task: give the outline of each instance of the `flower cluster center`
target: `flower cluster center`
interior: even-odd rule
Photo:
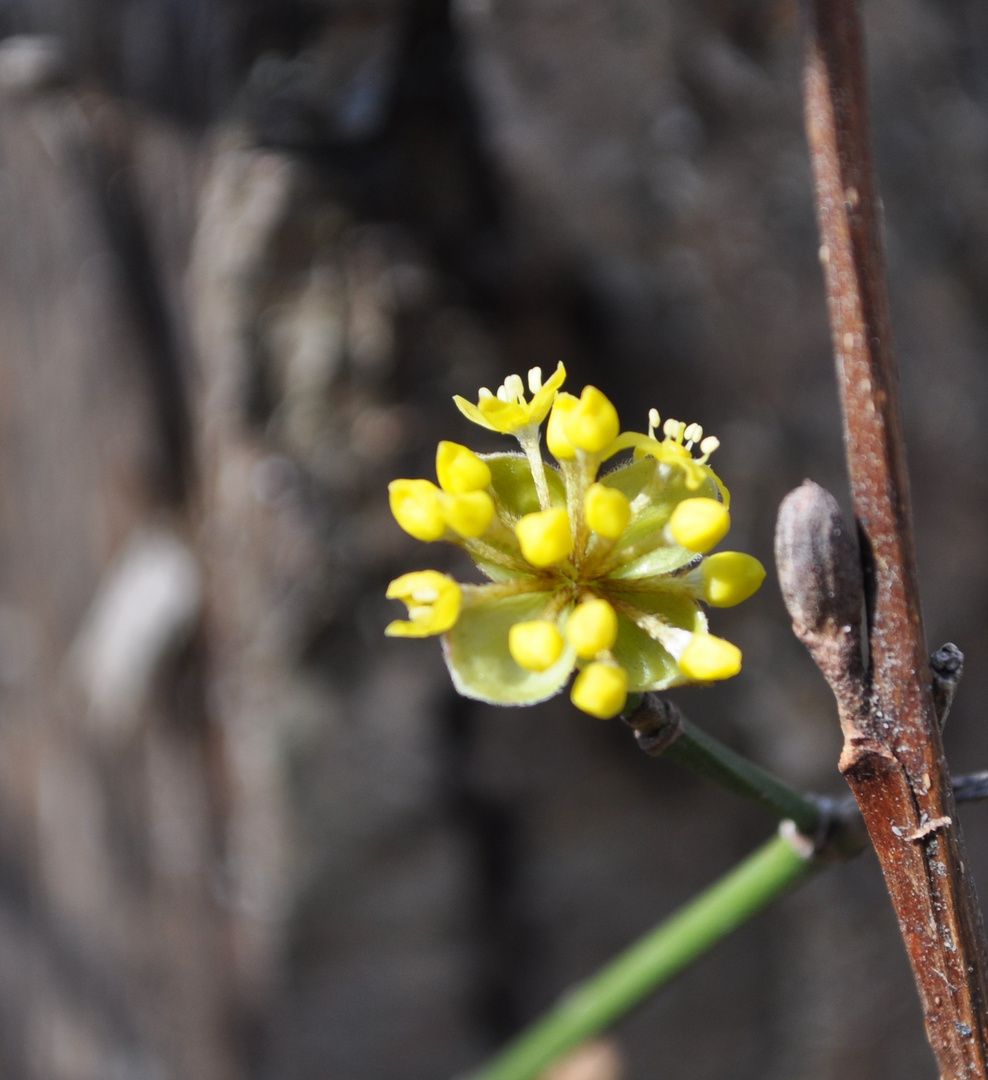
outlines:
[[[707,462],[720,443],[699,426],[668,418],[661,426],[658,412],[650,409],[648,432],[621,431],[617,411],[602,391],[587,385],[579,397],[560,391],[566,374],[561,364],[546,382],[537,367],[528,373],[528,398],[520,375],[509,376],[495,394],[482,388],[476,403],[455,397],[459,410],[475,424],[516,438],[522,452],[479,455],[460,443],[440,442],[436,457],[437,480],[395,480],[390,486],[391,507],[399,526],[426,543],[442,539],[462,547],[491,582],[486,585],[462,585],[435,571],[419,571],[392,581],[388,595],[406,602],[410,617],[387,627],[392,636],[444,635],[444,652],[456,687],[467,696],[503,704],[530,704],[558,692],[576,668],[571,697],[578,708],[605,719],[621,711],[629,692],[730,677],[740,669],[740,650],[708,632],[704,606],[731,606],[757,590],[765,574],[758,560],[738,552],[710,553],[730,529],[729,494]],[[554,463],[543,460],[542,425],[546,420],[545,441]]]

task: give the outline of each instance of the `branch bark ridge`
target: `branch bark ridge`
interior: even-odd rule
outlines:
[[[845,440],[855,513],[864,556],[869,666],[861,678],[861,656],[810,649],[836,694],[846,741],[840,767],[859,804],[880,861],[910,959],[923,1007],[927,1032],[943,1078],[988,1076],[988,1025],[986,1021],[986,951],[979,907],[965,864],[949,774],[945,764],[922,625],[897,375],[892,346],[880,214],[870,149],[863,38],[856,0],[807,0],[805,14],[805,113],[821,239],[821,254],[845,428]],[[814,540],[806,535],[803,544],[812,553]]]

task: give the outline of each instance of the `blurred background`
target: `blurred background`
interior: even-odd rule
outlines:
[[[532,709],[492,709],[454,697],[436,643],[384,640],[387,580],[410,569],[458,561],[408,539],[389,518],[384,487],[392,477],[429,475],[439,437],[494,448],[449,400],[537,364],[601,386],[639,430],[651,405],[721,437],[714,465],[734,494],[732,546],[770,561],[774,513],[783,494],[808,476],[847,497],[800,109],[798,13],[783,0],[0,0],[0,1072],[11,1080],[441,1080],[466,1072],[561,993],[768,837],[772,823],[731,797],[638,751],[624,725],[595,722],[560,699]],[[953,771],[988,767],[988,437],[988,8],[978,0],[867,0],[872,90],[928,638],[961,646],[968,667],[945,735]],[[620,1025],[592,1080],[866,1080],[934,1077],[903,951],[873,856],[819,876]],[[745,671],[728,685],[674,694],[687,716],[800,786],[840,794],[838,728],[828,690],[793,638],[772,578],[752,602],[716,615],[715,629],[744,648]],[[962,811],[975,879],[988,897],[988,807]]]

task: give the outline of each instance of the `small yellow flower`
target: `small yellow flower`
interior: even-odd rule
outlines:
[[[566,511],[560,508],[551,508],[546,510],[525,515],[516,523],[515,528],[523,557],[535,567],[544,568],[562,562],[572,553],[574,544],[570,521]]]
[[[695,552],[706,553],[716,546],[730,529],[730,514],[722,502],[712,498],[698,497],[684,500],[677,505],[670,518],[668,527],[673,538],[681,546]]]
[[[620,490],[598,483],[593,483],[587,490],[584,501],[584,511],[587,524],[592,530],[607,539],[615,540],[619,538],[631,520],[631,510],[629,500]]]
[[[476,406],[460,396],[454,396],[454,401],[462,414],[478,425],[503,434],[515,434],[524,429],[539,426],[548,414],[559,388],[565,380],[566,374],[563,364],[559,363],[555,372],[544,385],[541,379],[541,369],[537,367],[530,369],[528,377],[529,389],[532,396],[531,401],[526,401],[523,383],[519,375],[509,376],[495,394],[482,387]]]
[[[452,494],[465,494],[487,489],[491,483],[491,472],[487,464],[469,448],[453,442],[441,441],[437,446],[436,469],[440,487],[446,492]]]
[[[535,620],[513,624],[509,632],[508,645],[511,656],[519,666],[529,671],[544,672],[560,659],[564,646],[563,637],[553,623],[543,620]]]
[[[571,692],[571,700],[581,710],[597,718],[606,720],[617,716],[625,706],[628,694],[628,674],[623,668],[606,663],[594,662],[585,667],[577,676]]]
[[[766,572],[759,560],[747,554],[738,552],[719,552],[704,559],[701,569],[704,584],[703,599],[713,607],[729,607],[741,603],[756,592],[764,580]]]
[[[492,522],[495,512],[494,501],[486,491],[472,491],[451,495],[442,491],[428,480],[393,480],[389,486],[390,505],[394,517],[401,528],[415,538],[425,542],[432,542],[448,536],[449,529],[461,538],[477,538],[484,534]]]
[[[451,577],[432,570],[424,570],[405,574],[391,582],[386,593],[387,598],[403,600],[408,609],[409,621],[395,620],[384,629],[387,636],[408,637],[423,637],[441,634],[450,629],[456,622],[460,612],[462,589]]]
[[[634,448],[636,460],[649,455],[667,466],[682,471],[686,486],[691,492],[702,488],[712,477],[724,506],[729,506],[728,493],[707,465],[709,458],[719,447],[719,440],[713,436],[704,437],[702,427],[697,424],[687,424],[671,418],[666,420],[662,427],[664,437],[661,441],[656,438],[656,432],[659,427],[660,419],[658,412],[652,408],[649,414],[649,429],[647,435],[635,432],[627,432],[617,437],[604,453],[605,459],[622,450]],[[700,458],[693,458],[692,451],[695,444],[701,452]]]
[[[619,431],[619,419],[615,407],[604,394],[594,387],[586,386],[576,406],[569,411],[563,422],[564,435],[574,447],[588,453],[597,454],[604,450],[617,438]]]
[[[389,483],[389,495],[391,511],[400,527],[416,539],[426,542],[438,541],[446,531],[446,522],[440,489],[425,479],[399,479]]]
[[[471,491],[460,494],[443,496],[442,507],[445,520],[451,529],[463,538],[478,538],[486,532],[494,517],[495,507],[493,500],[485,491]]]
[[[708,634],[695,634],[679,658],[679,667],[688,678],[700,681],[709,681],[722,680],[736,675],[741,670],[742,656],[741,651],[731,643],[721,638]]]
[[[605,600],[597,598],[579,604],[572,613],[566,625],[565,638],[574,649],[577,656],[582,659],[592,659],[600,653],[611,649],[616,642],[618,631],[618,619],[614,608]]]
[[[395,480],[390,486],[391,509],[401,528],[423,541],[444,540],[462,547],[489,580],[485,585],[461,585],[434,570],[407,574],[391,583],[387,596],[405,601],[410,618],[390,624],[386,633],[398,636],[443,635],[443,652],[456,689],[466,696],[497,704],[533,704],[560,692],[576,669],[571,698],[578,708],[598,718],[611,718],[624,708],[628,694],[729,678],[741,669],[741,653],[734,645],[710,634],[704,606],[726,607],[743,601],[759,587],[766,573],[756,558],[737,552],[708,554],[729,530],[729,494],[707,462],[719,443],[697,425],[666,419],[651,410],[647,432],[621,432],[614,405],[595,387],[585,387],[580,397],[558,392],[565,376],[562,364],[544,386],[537,368],[529,374],[529,400],[520,376],[510,376],[495,395],[482,390],[477,405],[456,398],[460,411],[482,426],[518,437],[522,452],[479,455],[458,443],[440,442],[435,460],[439,487],[426,480]],[[633,455],[598,481],[599,466],[624,450]],[[546,443],[557,464],[543,460],[539,425],[548,417]]]
[[[579,399],[573,395],[560,391],[555,400],[549,418],[546,430],[546,442],[549,450],[558,462],[575,460],[577,454],[576,449],[566,436],[565,427],[567,419],[579,403]]]

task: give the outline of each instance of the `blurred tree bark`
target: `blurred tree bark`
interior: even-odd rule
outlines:
[[[428,475],[437,438],[477,442],[448,399],[538,363],[613,391],[628,426],[642,427],[648,405],[711,426],[725,443],[721,467],[737,507],[733,542],[768,559],[776,503],[806,473],[840,490],[840,439],[799,110],[797,39],[792,5],[460,0],[83,0],[0,4],[0,573],[0,1067],[9,1078],[430,1078],[462,1072],[540,1008],[763,838],[758,815],[638,754],[621,730],[573,716],[564,700],[533,710],[496,711],[454,699],[434,643],[384,642],[384,584],[424,556],[389,520],[383,486],[396,475]],[[890,251],[931,639],[954,635],[970,660],[962,697],[977,703],[988,671],[984,537],[985,314],[988,31],[979,6],[878,0],[870,7],[880,164],[892,232]],[[877,868],[862,864],[789,900],[777,924],[754,926],[619,1031],[626,1076],[920,1078],[932,1067]],[[747,669],[736,685],[689,698],[689,713],[799,783],[835,791],[839,736],[826,693],[797,648],[773,590],[727,633],[744,645]],[[988,752],[957,702],[948,733],[961,768],[983,766]],[[951,534],[955,556],[940,558],[940,528]]]

